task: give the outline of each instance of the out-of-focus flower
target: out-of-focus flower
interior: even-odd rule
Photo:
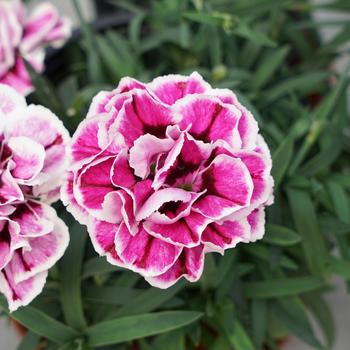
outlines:
[[[60,186],[67,166],[67,151],[69,140],[69,134],[57,117],[47,109],[41,106],[31,105],[27,106],[25,99],[11,87],[0,84],[0,241],[0,291],[6,296],[11,311],[27,304],[40,293],[45,283],[48,271],[63,254],[69,241],[69,234],[66,226],[49,204],[58,198]]]
[[[71,25],[67,18],[61,18],[58,13],[56,8],[49,3],[42,3],[37,6],[31,14],[27,14],[27,10],[20,0],[6,1],[0,1],[0,83],[10,85],[23,95],[29,94],[33,88],[30,78],[24,63],[24,59],[28,61],[37,72],[42,72],[44,68],[45,48],[48,45],[58,47],[62,45],[70,35],[71,31]]]
[[[73,161],[66,186],[62,187],[62,199],[76,218],[82,223],[88,225],[89,234],[97,252],[107,257],[110,263],[130,269],[141,274],[151,285],[166,289],[183,276],[190,281],[197,281],[202,275],[205,253],[213,251],[223,253],[226,249],[235,247],[239,242],[252,242],[263,237],[265,222],[265,207],[272,202],[273,180],[271,176],[271,158],[267,145],[258,133],[257,123],[249,111],[240,104],[232,91],[225,89],[213,89],[197,72],[187,76],[171,75],[157,78],[147,85],[130,78],[123,78],[116,90],[109,92],[101,92],[94,98],[86,119],[81,124],[73,137],[71,153]]]

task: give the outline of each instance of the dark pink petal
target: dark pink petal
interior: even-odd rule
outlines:
[[[267,160],[260,154],[256,152],[246,152],[242,151],[237,153],[236,156],[240,158],[247,167],[252,178],[254,187],[251,199],[251,205],[256,205],[256,203],[260,204],[266,201],[272,190],[271,175],[270,176],[271,168],[268,160]]]
[[[148,234],[142,227],[136,235],[132,236],[126,226],[122,224],[116,236],[115,243],[116,250],[121,259],[128,267],[128,268],[145,276],[155,276],[163,273],[169,269],[174,263],[180,254],[182,249],[181,248],[163,241]]]
[[[71,150],[73,166],[76,168],[82,164],[89,161],[94,157],[101,152],[101,148],[99,144],[98,134],[101,121],[98,116],[95,118],[85,119],[78,127],[72,139],[72,143]]]
[[[114,186],[118,186],[124,188],[130,188],[134,186],[136,182],[136,178],[135,178],[133,170],[129,164],[127,151],[126,150],[119,153],[115,159],[111,171],[111,181]]]
[[[33,277],[37,274],[50,269],[63,255],[68,245],[69,239],[69,234],[68,229],[64,222],[56,216],[57,217],[50,217],[54,224],[53,231],[45,235],[29,239],[29,247],[25,247],[17,250],[14,254],[9,265],[13,278],[16,283],[22,282]]]
[[[246,108],[239,104],[238,103],[237,108],[241,111],[242,115],[239,121],[238,128],[239,132],[242,142],[242,148],[251,150],[255,147],[257,139],[258,131],[258,125],[256,121],[250,112]]]
[[[136,216],[136,220],[140,221],[147,218],[152,216],[156,211],[162,210],[162,206],[163,206],[167,203],[173,204],[174,202],[177,204],[192,202],[194,196],[190,192],[177,188],[164,188],[153,193],[145,202],[141,208],[137,211]],[[178,214],[178,205],[176,208],[174,215],[177,217],[185,208],[181,208]],[[167,211],[165,208],[164,210],[165,214]],[[186,209],[187,209],[187,205],[185,205]],[[157,216],[159,220],[159,215],[157,215]]]
[[[260,207],[254,210],[248,215],[247,219],[249,224],[251,228],[251,232],[250,241],[253,242],[263,237],[265,232],[265,210],[264,206],[260,206]]]
[[[37,237],[42,236],[49,233],[53,231],[54,227],[54,223],[52,220],[56,215],[53,208],[49,206],[39,202],[35,202],[31,201],[31,202],[24,203],[17,205],[16,210],[11,216],[10,218],[20,226],[20,230],[19,235],[23,237]]]
[[[220,99],[223,103],[228,104],[235,105],[235,107],[238,103],[238,100],[236,95],[229,89],[212,89],[208,94],[212,96],[214,96]]]
[[[205,216],[218,219],[228,215],[248,205],[252,196],[253,188],[253,183],[251,177],[247,168],[240,159],[236,159],[224,154],[217,156],[208,168],[201,173],[202,179],[202,188],[207,190],[206,194],[195,203],[193,207],[199,212]]]
[[[208,143],[220,140],[227,142],[230,146],[240,148],[242,143],[238,130],[238,123],[242,113],[232,105],[224,104],[218,99],[213,97],[202,95],[195,95],[193,96],[189,96],[179,101],[174,107],[175,111],[181,115],[182,119],[179,124],[183,130],[190,126],[189,131],[190,134],[197,139]]]
[[[120,80],[120,81],[117,88],[116,88],[115,92],[119,94],[124,93],[131,91],[135,89],[146,89],[145,84],[144,84],[133,78],[127,77],[125,77]]]
[[[74,173],[70,171],[67,174],[66,180],[61,188],[61,199],[63,203],[66,207],[69,212],[82,224],[87,224],[88,214],[86,210],[80,205],[78,203],[74,195],[74,191],[73,187],[75,186],[74,179]]]
[[[87,119],[98,116],[107,112],[109,112],[110,111],[106,109],[106,107],[109,102],[114,96],[114,92],[106,91],[101,91],[94,97],[90,106],[86,117]]]
[[[151,221],[145,221],[143,225],[146,231],[150,234],[165,241],[176,245],[183,246],[188,248],[196,246],[199,244],[203,230],[204,230],[208,223],[208,219],[197,213],[193,212],[177,220],[176,222],[168,224],[158,224]]]
[[[13,88],[7,85],[1,84],[0,85],[0,111],[2,111],[5,115],[10,113],[17,108],[22,108],[26,107],[26,102],[24,97],[20,94]]]
[[[174,145],[175,141],[171,139],[161,139],[149,134],[141,136],[135,141],[133,146],[130,150],[129,161],[130,166],[134,169],[134,174],[139,177],[143,179],[147,177],[151,170],[151,164],[153,163],[155,167],[155,161],[154,157],[158,154],[164,153],[169,151]]]
[[[0,271],[9,263],[12,258],[13,254],[15,250],[26,246],[27,244],[26,240],[19,236],[20,228],[18,224],[7,218],[2,217],[4,218],[0,218]]]
[[[209,158],[212,151],[212,145],[203,143],[203,142],[195,140],[188,134],[181,134],[175,146],[164,161],[164,165],[157,170],[155,175],[153,187],[156,188],[164,183],[171,186],[186,188],[196,191],[201,191],[196,185],[196,178],[204,163]]]
[[[100,211],[106,195],[114,190],[114,187],[111,182],[110,175],[112,166],[116,157],[110,157],[98,159],[86,166],[77,180],[75,196],[79,204],[93,215],[97,212],[94,211]]]
[[[0,84],[8,85],[15,89],[17,92],[23,96],[27,96],[29,94],[33,91],[33,86],[29,75],[24,64],[23,59],[18,55],[15,59],[15,63],[11,70],[10,70],[1,77],[0,78]],[[39,73],[43,69],[39,63],[41,62],[35,63],[30,60],[30,62],[35,68]]]
[[[66,18],[60,18],[56,23],[56,24],[52,30],[48,32],[48,33],[45,38],[43,43],[54,47],[57,48],[61,47],[71,35],[72,29],[72,24],[70,20],[70,19]]]
[[[127,100],[124,104],[123,109],[120,111],[119,116],[116,121],[116,130],[121,133],[125,140],[127,146],[132,147],[135,141],[141,136],[148,133],[157,137],[161,138],[165,137],[166,129],[168,125],[174,124],[176,120],[173,116],[170,109],[163,104],[157,101],[146,91],[137,89],[133,93],[130,100]]]
[[[224,219],[222,223],[212,223],[207,226],[203,233],[201,238],[202,242],[208,246],[213,250],[216,250],[223,253],[224,249],[233,248],[240,242],[249,242],[250,228],[246,220],[237,221]]]
[[[16,201],[20,201],[24,200],[24,196],[22,191],[21,189],[13,177],[8,169],[5,169],[1,175],[0,188],[0,203],[1,205],[10,204]]]
[[[203,245],[199,245],[199,246],[191,248],[184,248],[181,254],[178,258],[176,262],[164,273],[160,275],[152,277],[147,277],[145,278],[151,285],[159,288],[164,289],[168,288],[176,283],[182,276],[191,282],[195,282],[198,281],[202,274],[204,266],[204,249]]]
[[[27,280],[20,283],[15,283],[12,274],[11,270],[8,268],[3,269],[5,270],[0,271],[0,290],[5,296],[7,300],[9,305],[9,309],[11,312],[16,311],[19,307],[28,305],[34,298],[40,294],[45,284],[48,273],[47,271],[42,272]]]
[[[106,256],[109,263],[122,267],[126,267],[122,261],[119,257],[115,249],[114,241],[119,225],[112,224],[107,222],[93,219],[90,222],[88,226],[88,231],[93,245],[97,253],[102,256]]]
[[[41,46],[47,42],[47,37],[51,36],[51,32],[56,30],[56,27],[59,22],[59,15],[56,8],[52,4],[48,3],[43,3],[36,7],[33,12],[27,20],[25,24],[23,37],[20,45],[22,52],[27,53],[32,51]],[[63,27],[63,33],[65,30]]]
[[[8,142],[8,146],[11,151],[12,155],[11,161],[14,163],[14,167],[10,170],[14,178],[18,179],[20,183],[27,184],[36,184],[36,179],[37,175],[41,172],[44,165],[45,157],[46,156],[44,147],[40,144],[32,140],[27,137],[12,137]]]
[[[147,86],[162,102],[171,105],[175,103],[178,100],[190,94],[195,94],[204,93],[211,89],[209,84],[205,82],[201,76],[197,72],[193,72],[190,76],[173,75],[169,75],[156,78],[150,83]]]

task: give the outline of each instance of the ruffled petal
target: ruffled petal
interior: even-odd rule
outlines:
[[[182,129],[184,130],[188,128],[188,132],[194,137],[199,140],[210,143],[218,140],[222,140],[228,143],[231,147],[240,148],[242,143],[238,129],[239,120],[241,116],[241,112],[232,105],[224,104],[218,99],[213,97],[201,95],[192,95],[178,101],[174,107],[175,112],[179,113],[182,118],[179,124]]]
[[[44,147],[40,144],[32,140],[27,137],[12,137],[8,142],[8,146],[12,153],[12,157],[11,159],[14,164],[14,166],[11,170],[13,177],[23,184],[36,184],[36,178],[38,174],[42,171],[44,165],[45,157],[46,156]]]
[[[8,302],[10,312],[16,311],[19,307],[28,305],[32,300],[40,294],[45,284],[48,273],[47,271],[42,272],[29,279],[19,283],[16,283],[13,278],[10,268],[6,268],[0,272],[0,292],[4,294]]]
[[[173,105],[175,102],[184,97],[191,94],[197,94],[204,93],[211,89],[210,85],[204,81],[202,77],[196,72],[193,72],[190,76],[174,75],[169,75],[155,78],[151,83],[147,84],[147,88],[153,92],[157,97],[161,101],[169,105]]]
[[[151,277],[148,276],[145,278],[152,286],[164,289],[171,287],[173,285],[182,277],[186,278],[189,282],[194,282],[198,281],[201,276],[203,272],[204,264],[204,248],[202,244],[198,246],[193,248],[184,248],[181,254],[178,258],[176,262],[164,273],[160,275]]]
[[[181,248],[163,241],[148,234],[142,227],[136,235],[131,235],[125,224],[121,224],[117,233],[115,240],[115,247],[118,255],[127,266],[128,268],[145,276],[155,276],[163,273],[171,267],[177,259],[181,252]]]
[[[219,219],[249,205],[253,190],[253,181],[247,168],[243,162],[239,159],[232,158],[227,155],[223,154],[216,157],[209,167],[202,172],[202,188],[207,190],[206,194],[195,203],[193,208],[205,216],[215,219]]]
[[[167,126],[176,122],[176,119],[171,112],[171,110],[164,105],[157,101],[146,91],[137,89],[133,93],[130,99],[125,102],[123,107],[119,114],[119,117],[117,118],[115,128],[123,136],[128,147],[132,147],[135,141],[141,136],[148,133],[159,138],[164,138]]]

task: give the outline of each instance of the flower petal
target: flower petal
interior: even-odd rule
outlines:
[[[134,169],[134,174],[139,177],[143,179],[147,177],[151,170],[151,165],[155,155],[167,152],[174,146],[174,140],[170,139],[161,139],[149,134],[141,136],[135,141],[133,146],[130,150],[129,162],[130,166]]]
[[[248,170],[244,164],[240,159],[236,159],[224,154],[216,157],[208,168],[202,172],[202,188],[207,190],[206,194],[195,203],[193,208],[205,216],[210,217],[215,219],[219,219],[232,213],[248,205],[252,196],[253,188],[253,183]]]
[[[12,175],[23,184],[35,184],[35,180],[36,176],[40,173],[44,165],[45,157],[45,151],[44,147],[40,144],[32,140],[27,137],[11,137],[8,142],[8,146],[13,154],[11,159],[14,163],[14,167],[11,171]]]
[[[54,208],[39,202],[31,201],[17,205],[16,211],[9,217],[20,226],[20,230],[19,234],[23,237],[37,237],[42,236],[49,233],[53,231],[54,227],[54,223],[51,218],[55,216]]]
[[[0,85],[0,111],[2,111],[5,115],[10,113],[17,108],[23,108],[27,105],[24,97],[20,94],[13,88],[7,85],[1,84]]]
[[[209,143],[219,140],[224,140],[231,146],[235,148],[240,148],[242,143],[238,129],[238,123],[242,113],[232,105],[224,104],[217,98],[203,95],[195,95],[191,96],[188,96],[178,101],[174,107],[175,111],[183,117],[179,124],[183,130],[189,127],[189,133],[198,140],[202,140]]]
[[[115,159],[113,156],[97,159],[84,168],[77,180],[77,184],[74,188],[74,194],[79,204],[85,209],[93,215],[98,215],[98,211],[101,211],[103,203],[107,194],[114,190],[114,188],[111,182],[110,175],[111,169]]]
[[[201,235],[208,223],[210,221],[199,213],[192,212],[192,213],[177,220],[176,222],[168,224],[159,224],[149,221],[145,221],[143,225],[144,229],[150,234],[156,237],[165,241],[176,245],[183,246],[188,248],[196,246],[200,243]]]
[[[250,233],[250,227],[246,220],[237,221],[233,220],[224,220],[220,223],[212,223],[207,226],[202,235],[202,243],[208,246],[212,249],[222,253],[226,249],[233,248],[240,242],[248,242]]]
[[[174,263],[180,254],[181,252],[181,248],[163,241],[148,234],[142,227],[136,235],[131,235],[125,224],[121,224],[115,239],[115,246],[118,254],[128,268],[145,276],[153,276],[161,274],[168,270]]]
[[[147,88],[151,90],[162,102],[170,105],[174,104],[176,101],[190,94],[195,94],[204,93],[212,88],[204,80],[196,71],[189,76],[175,75],[168,75],[160,77],[155,78],[151,83],[147,84]]]
[[[16,251],[9,265],[11,269],[14,281],[19,283],[33,277],[37,274],[50,269],[63,255],[68,245],[69,239],[69,234],[68,229],[64,222],[56,216],[57,217],[50,217],[54,224],[53,231],[45,235],[29,239],[29,247],[25,247]]]
[[[24,197],[23,193],[21,189],[15,180],[12,176],[9,170],[10,169],[5,169],[1,175],[0,188],[0,203],[1,205],[10,204],[13,202],[19,201],[23,201]]]
[[[167,126],[176,122],[176,120],[173,116],[170,109],[163,104],[157,101],[146,91],[137,89],[133,91],[131,98],[125,102],[123,107],[119,114],[115,126],[116,130],[122,134],[128,147],[132,147],[135,141],[141,136],[148,133],[157,137],[164,138]]]
[[[184,248],[181,254],[178,258],[176,262],[164,273],[160,275],[151,277],[148,276],[145,278],[152,286],[164,289],[168,288],[175,284],[182,276],[191,282],[195,282],[199,280],[203,272],[204,264],[204,248],[202,244],[198,246],[193,248]]]
[[[45,284],[48,273],[47,271],[42,272],[27,280],[20,283],[15,283],[10,268],[6,268],[0,272],[0,290],[5,296],[8,302],[10,312],[16,311],[19,307],[28,305],[32,300],[40,294]]]

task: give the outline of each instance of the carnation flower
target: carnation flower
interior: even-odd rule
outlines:
[[[0,290],[8,300],[10,310],[14,311],[20,306],[26,305],[41,292],[46,280],[48,271],[64,253],[69,241],[69,234],[66,226],[49,203],[58,199],[60,186],[67,166],[67,148],[69,136],[67,131],[57,117],[47,109],[41,106],[31,105],[27,106],[25,98],[9,86],[0,84],[0,157],[1,161],[0,170]]]
[[[36,7],[32,13],[28,15],[25,7],[20,0],[15,0],[11,1],[0,1],[0,83],[10,85],[23,95],[29,94],[33,88],[29,75],[24,64],[24,59],[28,61],[38,73],[44,70],[45,46],[50,45],[57,47],[63,44],[70,35],[71,31],[71,27],[67,18],[60,18],[55,7],[49,3],[42,3]]]
[[[86,224],[94,247],[99,254],[105,256],[110,263],[132,270],[142,275],[153,286],[167,288],[183,277],[192,282],[197,281],[202,274],[205,254],[209,252],[223,253],[227,249],[235,247],[239,242],[252,242],[264,236],[265,207],[272,202],[273,180],[271,176],[271,158],[267,145],[258,133],[258,126],[251,113],[241,105],[232,91],[225,89],[214,89],[196,72],[189,76],[171,75],[157,78],[147,85],[130,78],[122,79],[117,88],[110,92],[100,92],[93,100],[86,118],[80,125],[73,138],[71,153],[73,161],[68,180],[62,191],[62,197],[69,210],[81,223]]]

